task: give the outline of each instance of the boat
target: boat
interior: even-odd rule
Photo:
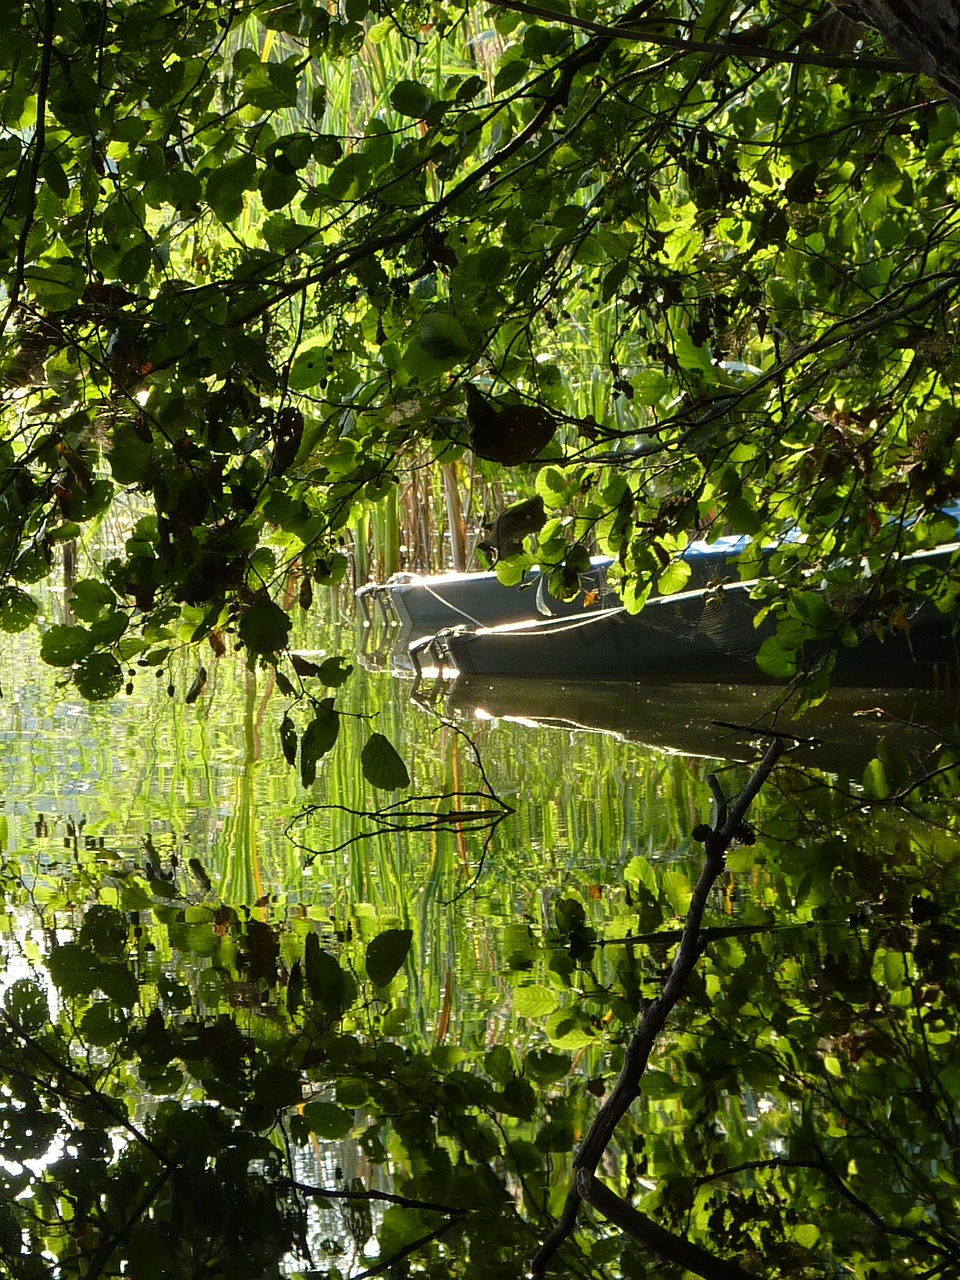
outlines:
[[[612,562],[607,556],[591,559],[589,571],[581,575],[579,594],[570,601],[560,601],[547,592],[547,575],[536,566],[528,570],[520,584],[506,587],[493,572],[432,574],[396,573],[383,584],[370,583],[360,588],[356,594],[367,623],[371,624],[373,611],[377,608],[383,621],[407,629],[412,639],[458,624],[486,627],[514,621],[533,620],[544,617],[582,616],[586,610],[598,610],[611,598],[606,583],[606,571]]]
[[[615,596],[606,583],[607,570],[613,562],[610,557],[592,557],[589,570],[580,576],[580,591],[572,600],[560,601],[549,594],[547,573],[534,565],[517,586],[505,586],[495,572],[451,573],[428,576],[405,572],[392,575],[384,584],[369,583],[355,593],[367,624],[372,624],[376,612],[385,623],[408,629],[410,641],[460,624],[485,629],[511,623],[593,616],[608,608]],[[726,536],[709,543],[702,540],[691,542],[678,558],[690,567],[689,586],[697,589],[739,577],[735,558],[751,544],[745,536]]]
[[[651,675],[734,680],[756,669],[757,656],[763,641],[777,632],[773,617],[759,614],[763,603],[752,594],[760,584],[756,580],[723,582],[648,600],[639,615],[620,607],[608,607],[585,616],[514,622],[492,627],[456,626],[411,643],[410,652],[415,668],[422,673],[425,665],[472,675],[607,680],[628,680]],[[862,627],[854,647],[837,647],[833,678],[859,683],[923,684],[936,677],[937,668],[958,665],[958,613],[943,613],[919,595],[900,620],[901,627]],[[904,563],[946,571],[960,546],[956,542],[904,556]],[[817,645],[808,645],[803,657],[813,663],[818,657]],[[830,642],[825,638],[819,647],[822,652]]]

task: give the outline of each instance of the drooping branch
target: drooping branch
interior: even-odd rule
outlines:
[[[705,946],[701,925],[709,895],[725,864],[725,854],[736,837],[747,810],[785,750],[785,740],[776,737],[770,745],[755,771],[732,804],[724,799],[714,778],[710,781],[718,802],[715,826],[708,830],[705,841],[706,857],[687,912],[678,948],[661,994],[648,1005],[626,1051],[623,1067],[613,1090],[595,1118],[574,1161],[574,1183],[568,1193],[560,1219],[533,1258],[529,1274],[533,1277],[543,1277],[550,1259],[575,1227],[584,1187],[590,1187],[592,1200],[596,1189],[592,1177],[618,1125],[641,1091],[641,1080],[657,1038],[682,994]],[[677,1249],[690,1242],[664,1233]]]

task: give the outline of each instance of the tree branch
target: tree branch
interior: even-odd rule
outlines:
[[[867,56],[855,57],[808,53],[750,45],[744,41],[730,40],[715,42],[704,42],[630,26],[629,16],[608,26],[567,13],[562,13],[520,0],[496,0],[492,7],[504,9],[556,23],[575,27],[612,40],[626,40],[674,50],[684,53],[697,53],[781,63],[816,66],[831,69],[885,71],[913,71],[913,67],[904,60]]]
[[[584,1168],[577,1173],[577,1189],[582,1198],[631,1237],[663,1257],[708,1280],[754,1280],[752,1273],[747,1272],[736,1263],[720,1258],[684,1237],[671,1233],[618,1196]]]
[[[544,1277],[548,1261],[574,1229],[582,1193],[582,1174],[593,1174],[620,1121],[640,1093],[640,1083],[653,1047],[669,1015],[680,999],[705,945],[701,924],[709,893],[724,867],[725,854],[741,825],[746,811],[787,747],[782,739],[774,739],[750,779],[730,806],[721,798],[717,822],[705,841],[706,858],[690,902],[677,951],[662,992],[647,1008],[627,1048],[621,1073],[610,1095],[597,1114],[574,1160],[575,1181],[568,1194],[560,1219],[532,1260],[529,1274],[533,1277]]]
[[[14,275],[9,287],[9,299],[0,324],[0,336],[4,333],[11,317],[18,304],[24,281],[27,244],[34,220],[39,169],[45,146],[45,121],[52,56],[55,14],[53,0],[44,0],[44,24],[37,89],[36,122],[31,143],[32,151],[31,161],[27,180],[29,187],[28,207],[24,215],[16,250]]]

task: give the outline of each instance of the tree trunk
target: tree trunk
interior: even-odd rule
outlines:
[[[855,5],[836,0],[838,8],[879,31],[897,54],[936,83],[960,107],[960,0],[857,0]]]

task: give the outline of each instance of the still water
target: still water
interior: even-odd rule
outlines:
[[[791,815],[798,787],[809,800],[804,821],[832,823],[829,839],[841,839],[846,814],[862,826],[870,799],[885,802],[876,819],[908,840],[917,823],[907,812],[889,811],[889,796],[934,768],[943,746],[957,740],[955,693],[843,688],[797,722],[785,715],[779,690],[766,685],[691,684],[631,685],[484,679],[415,682],[405,663],[390,654],[390,635],[373,637],[352,618],[302,630],[295,643],[312,659],[341,652],[356,662],[351,678],[334,694],[343,713],[340,738],[308,790],[283,758],[277,726],[293,701],[279,692],[270,670],[248,670],[238,654],[203,659],[210,675],[200,699],[188,706],[184,699],[196,672],[196,656],[134,676],[132,693],[98,705],[85,702],[37,659],[35,635],[11,638],[0,657],[0,766],[7,849],[55,855],[74,837],[99,846],[104,864],[141,865],[146,846],[174,863],[189,892],[188,859],[202,863],[218,896],[232,905],[268,905],[272,919],[299,912],[418,921],[430,950],[455,953],[463,928],[477,940],[477,972],[458,971],[458,999],[488,1001],[504,927],[521,920],[546,928],[554,898],[570,890],[595,901],[623,894],[623,869],[637,853],[660,863],[697,854],[689,832],[711,814],[707,776],[716,771],[729,792],[741,785],[760,749],[759,729],[772,728],[801,738],[779,772]],[[372,730],[385,734],[410,766],[409,793],[376,791],[365,780],[359,763],[362,745]],[[786,819],[768,795],[770,829]],[[463,814],[460,823],[437,820],[451,808]]]
[[[286,711],[303,727],[304,715],[267,670],[249,670],[238,655],[204,658],[209,676],[200,698],[188,703],[197,657],[134,675],[132,691],[104,704],[82,703],[36,656],[36,636],[17,637],[0,654],[0,835],[4,852],[20,855],[17,907],[5,920],[5,984],[40,970],[43,947],[77,937],[84,920],[83,887],[150,888],[154,950],[134,926],[142,990],[182,1016],[249,1016],[252,1034],[273,1041],[287,997],[273,981],[273,1007],[262,998],[269,978],[289,975],[308,935],[347,955],[386,930],[409,929],[413,950],[397,983],[358,1014],[375,1043],[396,1039],[441,1069],[466,1061],[510,1088],[537,1061],[547,1110],[521,1132],[532,1176],[546,1151],[541,1198],[555,1216],[564,1197],[565,1160],[614,1077],[625,1031],[663,981],[664,945],[636,946],[634,935],[680,924],[704,854],[692,831],[711,816],[711,774],[728,796],[745,783],[767,728],[802,737],[751,810],[752,830],[730,851],[705,919],[718,932],[697,985],[654,1059],[618,1157],[632,1178],[640,1167],[666,1178],[752,1159],[758,1170],[788,1150],[815,1097],[819,1142],[852,1141],[830,1157],[869,1196],[881,1165],[890,1220],[922,1203],[944,1218],[936,1188],[955,1163],[942,1118],[960,1094],[954,1055],[957,938],[953,930],[960,865],[954,694],[842,689],[794,725],[769,686],[420,681],[348,617],[300,631],[295,644],[312,661],[340,652],[356,665],[337,697],[341,734],[308,788],[284,759],[278,728]],[[360,1136],[390,1127],[364,1112],[360,1099],[345,1110],[321,1100],[322,1121],[295,1155],[297,1176],[308,1182],[389,1190],[402,1158],[370,1160]],[[359,1225],[334,1208],[310,1209],[311,1251],[334,1250],[343,1274],[361,1274],[376,1257],[377,1214]],[[410,767],[410,791],[378,791],[365,780],[360,755],[371,732],[384,733]],[[239,967],[223,960],[230,935],[266,943]],[[889,1134],[874,1135],[893,1078],[902,1104]],[[813,1210],[795,1227],[804,1250],[819,1238]],[[691,1131],[686,1119],[708,1099],[712,1120]],[[929,1096],[936,1101],[918,1121],[909,1107]],[[815,1171],[810,1185],[829,1198],[831,1186]],[[902,1189],[913,1163],[924,1184]],[[518,1214],[535,1203],[513,1188]]]

